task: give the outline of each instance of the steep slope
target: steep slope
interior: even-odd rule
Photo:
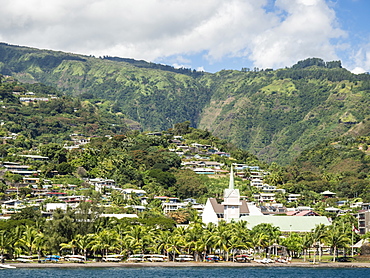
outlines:
[[[0,44],[0,74],[11,75],[24,82],[40,82],[55,86],[64,93],[76,95],[94,102],[96,98],[109,100],[113,105],[111,111],[139,123],[144,130],[164,130],[179,122],[190,121],[192,126],[212,131],[215,135],[227,140],[257,155],[265,161],[275,161],[286,164],[299,154],[302,150],[312,146],[325,139],[347,134],[360,135],[369,135],[370,131],[366,119],[370,118],[369,104],[370,100],[370,74],[355,75],[341,67],[340,61],[326,62],[320,59],[312,58],[301,61],[291,68],[275,70],[236,71],[224,70],[214,74],[197,72],[186,69],[175,69],[168,66],[114,57],[97,58],[79,55]]]
[[[109,107],[109,103],[105,103],[93,104],[87,101],[82,101],[74,97],[58,95],[54,88],[40,84],[23,84],[15,81],[10,78],[5,78],[0,83],[0,100],[1,104],[0,111],[1,120],[0,131],[1,136],[8,139],[10,133],[16,133],[23,136],[18,136],[19,145],[25,144],[26,141],[33,140],[46,143],[51,142],[62,142],[70,139],[70,134],[83,134],[87,136],[99,136],[121,134],[130,129],[127,126],[127,120],[121,115],[112,114],[107,107]],[[10,145],[2,145],[2,148]]]
[[[303,69],[283,69],[275,71],[248,72],[230,71],[221,71],[210,77],[203,77],[201,81],[212,89],[213,94],[210,102],[203,111],[199,127],[206,128],[211,131],[217,136],[228,139],[239,146],[252,152],[266,161],[278,161],[282,163],[287,163],[303,150],[329,137],[336,137],[350,132],[362,135],[369,133],[368,125],[364,125],[362,121],[370,116],[369,75],[361,75],[357,76],[341,68],[331,69],[316,67],[310,67]]]
[[[145,130],[163,130],[171,127],[176,123],[190,120],[193,126],[197,124],[201,110],[209,98],[209,91],[204,88],[189,75],[197,75],[197,73],[186,70],[178,70],[168,67],[171,71],[163,71],[162,68],[167,69],[164,65],[158,69],[153,69],[151,64],[128,59],[98,58],[52,51],[12,46],[5,44],[0,44],[0,73],[14,76],[19,80],[25,82],[40,82],[50,85],[56,86],[59,90],[68,94],[77,95],[88,99],[101,98],[116,102],[114,108],[116,112],[122,112],[131,119],[140,123]]]

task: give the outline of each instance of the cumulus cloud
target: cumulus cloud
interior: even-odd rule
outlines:
[[[364,73],[369,71],[370,67],[370,43],[366,45],[364,45],[356,52],[351,56],[352,65],[348,66],[353,68],[351,71],[356,74]]]
[[[313,56],[336,60],[336,47],[330,40],[345,36],[344,32],[336,26],[335,15],[324,0],[276,0],[274,8],[270,10],[266,8],[270,0],[185,0],[54,0],[22,0],[2,1],[1,3],[0,16],[0,40],[10,43],[100,56],[105,55],[127,57],[152,61],[160,60],[164,57],[178,57],[202,53],[206,53],[204,58],[211,63],[227,57],[241,57],[250,59],[258,67],[278,67],[292,64],[298,60]],[[191,61],[184,61],[180,58],[172,64],[191,66]]]
[[[321,57],[327,59],[337,59],[335,45],[331,44],[331,39],[333,39],[345,36],[345,32],[335,26],[336,24],[334,12],[328,7],[324,1],[318,0],[298,0],[294,1],[284,0],[276,0],[276,6],[284,12],[280,17],[280,22],[270,29],[266,30],[254,38],[252,53],[249,57],[262,67],[272,67],[290,65],[300,59],[311,57]]]

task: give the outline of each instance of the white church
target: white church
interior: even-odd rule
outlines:
[[[211,223],[217,224],[222,220],[229,222],[233,220],[236,221],[242,220],[247,222],[247,228],[252,229],[253,227],[262,223],[268,223],[279,228],[283,232],[309,232],[319,224],[330,225],[330,222],[328,218],[324,216],[276,216],[264,215],[254,203],[248,202],[245,200],[240,200],[240,195],[239,190],[234,188],[234,179],[233,168],[231,168],[229,186],[224,192],[224,200],[220,205],[215,198],[209,198],[206,203],[202,216],[202,222],[206,224]]]
[[[233,167],[231,167],[229,186],[224,192],[224,200],[220,205],[215,198],[209,198],[207,201],[203,211],[202,218],[202,222],[206,224],[211,223],[219,224],[217,223],[222,220],[229,222],[232,220],[240,221],[240,217],[252,215],[256,215],[263,216],[262,212],[252,203],[247,203],[246,200],[240,200],[240,196],[239,189],[235,189],[234,182],[234,178]]]

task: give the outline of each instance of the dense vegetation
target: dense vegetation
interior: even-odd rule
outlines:
[[[176,69],[143,61],[113,57],[105,57],[99,58],[0,44],[0,73],[13,76],[24,82],[40,82],[57,87],[63,93],[80,97],[98,103],[103,99],[108,100],[113,104],[110,112],[123,115],[141,125],[142,130],[165,130],[180,122],[190,121],[192,126],[211,131],[214,135],[228,140],[268,162],[274,161],[288,165],[302,150],[313,146],[328,138],[334,138],[350,133],[356,135],[369,135],[368,125],[364,124],[369,117],[369,102],[370,76],[366,74],[355,75],[342,67],[340,61],[325,62],[317,58],[306,59],[289,68],[274,70],[244,69],[240,71],[224,70],[214,74],[196,72],[186,69]]]
[[[317,247],[318,243],[324,243],[332,249],[334,262],[337,255],[338,248],[348,248],[351,243],[353,218],[343,216],[330,226],[317,226],[311,233],[303,234],[291,233],[282,237],[282,232],[277,228],[265,223],[256,226],[252,229],[248,229],[245,222],[229,223],[221,222],[218,226],[211,224],[204,226],[194,218],[194,222],[188,228],[180,227],[175,228],[174,222],[169,221],[162,217],[151,217],[120,220],[114,219],[91,218],[91,213],[87,218],[86,210],[93,208],[84,204],[79,210],[63,212],[59,210],[54,213],[52,221],[46,221],[32,211],[33,218],[29,217],[30,211],[26,210],[13,219],[6,222],[0,220],[0,255],[7,254],[9,258],[17,257],[22,254],[27,255],[37,254],[39,261],[43,255],[58,254],[64,255],[79,254],[87,258],[101,259],[109,254],[121,254],[125,260],[132,254],[162,254],[174,261],[179,254],[186,254],[193,255],[196,261],[205,261],[207,255],[217,253],[221,255],[225,261],[233,261],[237,254],[254,251],[255,259],[266,255],[269,246],[280,244],[287,248],[286,257],[302,257],[305,261],[308,254],[314,262],[321,260],[322,249]],[[315,250],[313,256],[309,250]],[[270,255],[273,259],[278,256]],[[91,221],[80,221],[82,219]]]
[[[361,199],[367,202],[370,202],[370,187],[369,183],[370,173],[370,159],[368,147],[370,137],[343,137],[335,140],[328,140],[311,148],[306,149],[290,166],[286,168],[284,187],[290,192],[299,193],[305,193],[310,196],[307,200],[307,203],[317,203],[321,198],[317,193],[327,190],[337,193],[338,197],[344,200],[353,199],[351,200]],[[307,194],[310,190],[312,194]]]
[[[6,136],[7,132],[21,134],[16,140],[16,145],[27,144],[27,140],[36,140],[40,142],[62,142],[69,139],[69,135],[74,133],[79,134],[85,134],[85,136],[100,135],[109,135],[125,132],[128,128],[123,117],[110,112],[111,106],[108,102],[101,102],[96,105],[89,102],[67,96],[62,95],[53,88],[45,85],[36,83],[32,84],[20,83],[12,78],[2,78],[0,85],[1,119],[3,123],[0,128],[1,136]],[[35,97],[49,99],[46,101],[40,101],[20,102],[20,97]],[[31,91],[34,95],[26,95],[24,94]]]
[[[41,187],[50,182],[53,190],[84,196],[88,202],[82,202],[76,210],[55,211],[51,221],[45,221],[38,210],[31,205],[12,216],[11,220],[0,221],[0,253],[13,257],[23,254],[36,254],[40,257],[52,253],[70,254],[77,251],[81,255],[100,258],[110,253],[122,253],[125,257],[134,253],[162,253],[173,259],[178,254],[188,253],[194,255],[197,260],[204,260],[205,256],[218,250],[226,259],[230,259],[238,252],[253,249],[263,257],[267,246],[278,243],[288,247],[289,256],[300,256],[318,242],[324,242],[334,250],[350,245],[352,225],[356,225],[356,219],[349,215],[337,217],[327,214],[324,209],[338,200],[370,200],[369,180],[370,160],[368,154],[369,136],[350,136],[337,138],[306,149],[288,168],[273,163],[269,165],[258,160],[256,156],[236,147],[228,141],[217,138],[209,131],[192,128],[189,122],[176,123],[160,135],[151,135],[126,128],[122,114],[111,112],[115,103],[93,99],[87,101],[58,93],[54,88],[40,84],[23,84],[10,77],[1,77],[0,91],[1,111],[1,134],[0,155],[3,161],[25,163],[32,169],[41,170],[34,176],[40,178],[37,186]],[[284,238],[278,228],[263,224],[248,230],[243,222],[203,226],[195,210],[186,208],[164,216],[161,210],[161,203],[152,197],[156,195],[176,196],[182,199],[195,198],[203,204],[207,197],[222,197],[223,189],[228,185],[228,177],[212,178],[197,175],[193,171],[181,169],[181,158],[175,153],[170,151],[172,135],[180,135],[187,144],[194,142],[207,145],[230,154],[231,159],[214,155],[211,159],[224,163],[226,168],[232,163],[244,163],[258,166],[271,172],[264,180],[272,185],[287,189],[288,193],[302,193],[302,198],[296,203],[286,204],[282,195],[277,197],[286,205],[309,205],[322,214],[335,217],[335,224],[328,227],[319,226],[311,233],[303,235],[291,233]],[[113,178],[119,188],[143,188],[147,193],[147,209],[139,215],[139,219],[123,220],[99,218],[100,213],[130,213],[134,210],[127,205],[140,205],[140,200],[133,194],[129,200],[110,188],[97,192],[83,178],[102,178]],[[1,172],[0,195],[2,199],[16,198],[16,193],[4,194],[7,188],[22,181],[22,176],[8,172]],[[249,186],[249,181],[236,178],[236,186],[244,196],[250,197],[257,190]],[[37,199],[30,187],[21,187],[18,194],[28,205]],[[91,137],[90,142],[82,147],[68,151],[64,146],[72,144],[71,137],[81,138]],[[20,102],[20,98],[31,90],[37,97],[49,97],[51,101],[33,101],[29,103]],[[339,198],[323,200],[319,193],[328,189],[335,191]],[[35,154],[50,157],[45,161],[32,160],[19,154]],[[362,129],[366,129],[367,120],[352,130],[352,134],[363,134]],[[61,202],[52,196],[41,203],[41,210],[48,203]],[[176,223],[192,223],[188,229],[176,228]],[[354,116],[348,115],[342,118],[342,122],[352,122]],[[75,186],[73,190],[69,188],[71,184]]]

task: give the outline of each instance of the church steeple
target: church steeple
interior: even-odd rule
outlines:
[[[231,165],[230,175],[229,184],[229,189],[233,190],[234,188],[234,179],[233,166]]]
[[[231,165],[230,173],[229,186],[228,188],[224,190],[224,200],[221,205],[225,206],[224,207],[224,220],[229,221],[232,219],[238,219],[240,216],[240,208],[241,206],[239,189],[235,189],[233,165]]]

